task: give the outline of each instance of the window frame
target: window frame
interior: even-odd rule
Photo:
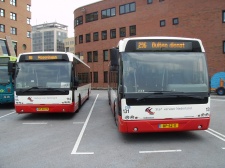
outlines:
[[[102,38],[100,39],[105,40],[107,40],[107,30],[105,30],[101,32],[101,36]],[[105,33],[105,36],[102,34]],[[106,38],[103,38],[104,37]]]
[[[112,39],[116,38],[116,28],[114,29],[110,29],[110,39]]]
[[[129,25],[129,29],[130,33],[129,31],[130,36],[135,36],[137,31],[136,30],[137,30],[136,25],[131,25],[130,27]],[[135,32],[136,33],[132,33],[132,30],[130,29],[135,28]]]
[[[160,27],[165,27],[166,25],[166,20],[160,20]]]
[[[120,15],[129,13],[136,12],[136,2],[133,2],[125,4],[119,6],[119,13]],[[133,5],[134,3],[134,10],[131,10],[132,6],[130,5]],[[121,12],[121,8],[123,8],[123,12]],[[129,9],[126,8],[129,7]]]
[[[4,24],[0,24],[0,32],[5,33],[5,25]]]
[[[1,8],[0,9],[0,17],[5,17],[5,10]]]
[[[172,22],[173,20],[173,25],[178,25],[179,23],[179,18],[173,18]]]
[[[93,41],[99,41],[99,33],[98,32],[94,32],[93,35]]]
[[[85,40],[86,38],[86,43],[91,42],[91,35],[92,34],[88,33],[84,36],[86,37]]]
[[[103,50],[103,60],[104,62],[109,61],[109,50]],[[107,53],[107,54],[106,55],[106,53]]]
[[[225,10],[223,10],[222,13],[222,23],[225,23]]]
[[[98,62],[98,51],[93,51],[93,62]]]

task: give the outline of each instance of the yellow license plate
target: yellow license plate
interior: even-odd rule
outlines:
[[[179,126],[179,124],[177,123],[172,123],[170,124],[159,124],[159,128],[178,128]]]
[[[49,111],[49,108],[47,107],[41,107],[39,108],[35,109],[38,111]]]

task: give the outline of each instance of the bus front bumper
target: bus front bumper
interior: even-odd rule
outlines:
[[[127,133],[132,133],[151,132],[168,132],[183,131],[200,130],[204,130],[208,129],[210,121],[210,117],[200,118],[172,119],[156,120],[158,119],[152,120],[123,120],[121,116],[119,116],[118,119],[118,128],[120,132]]]

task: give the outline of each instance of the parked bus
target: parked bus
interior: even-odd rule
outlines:
[[[60,113],[70,113],[77,112],[81,106],[89,97],[91,90],[91,86],[89,78],[90,72],[90,67],[72,53],[58,52],[33,52],[31,53],[24,53],[19,55],[17,60],[15,80],[15,109],[17,113],[53,113],[51,112]]]
[[[210,91],[206,58],[204,49],[201,40],[189,38],[163,37],[139,37],[135,38],[126,38],[120,41],[117,47],[110,50],[111,60],[109,68],[109,77],[108,98],[119,132],[158,132],[177,131],[200,130],[204,130],[208,129],[210,120]]]
[[[16,62],[17,57],[15,56],[0,56],[0,104],[10,103],[14,103],[14,82],[13,78],[14,74],[8,72],[8,63],[11,62]]]

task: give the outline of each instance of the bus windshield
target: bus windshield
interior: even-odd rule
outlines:
[[[18,72],[16,80],[16,89],[24,89],[36,87],[41,88],[70,88],[71,76],[71,66],[72,66],[71,62],[21,62],[19,63],[18,64]]]
[[[207,67],[204,53],[182,52],[127,52],[125,53],[121,53],[121,62],[122,68],[121,72],[123,75],[121,81],[123,81],[124,91],[125,93],[146,92],[155,92],[159,91],[172,92],[208,92],[208,84]]]
[[[9,83],[9,79],[8,70],[7,66],[0,66],[0,84],[2,84]]]

